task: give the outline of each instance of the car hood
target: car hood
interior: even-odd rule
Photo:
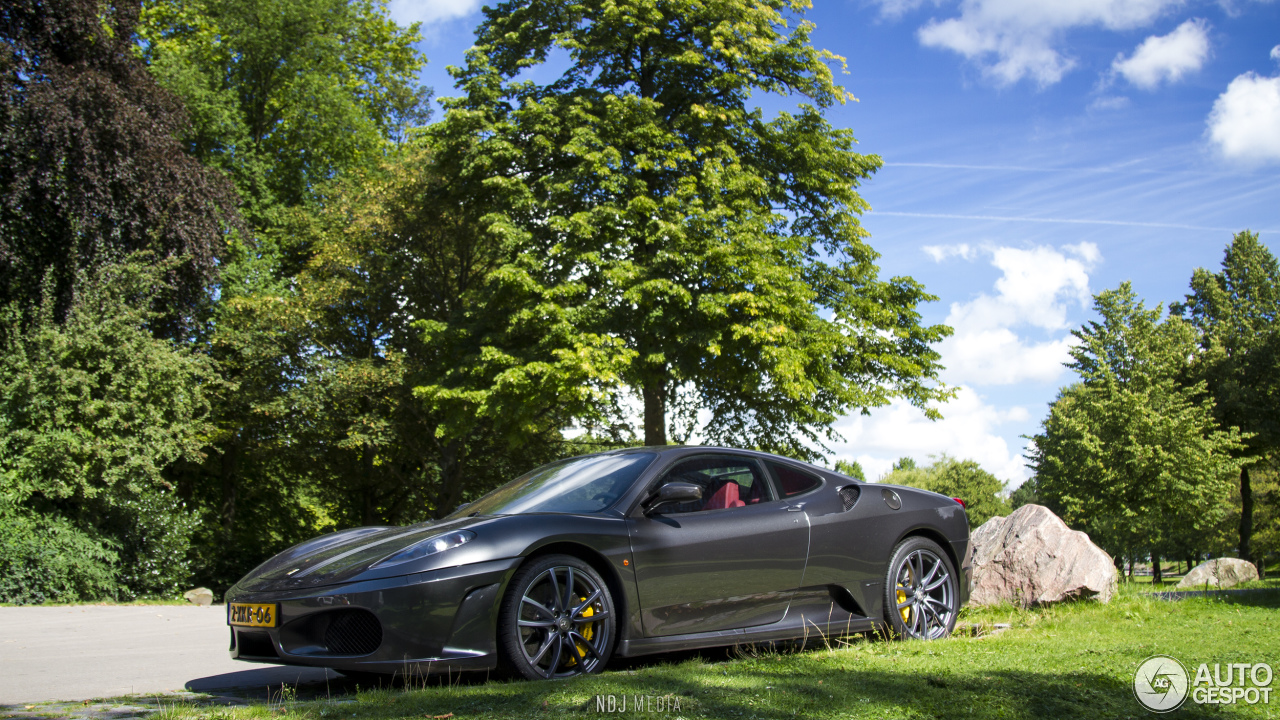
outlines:
[[[236,592],[257,592],[311,587],[346,582],[364,574],[367,579],[405,574],[406,568],[390,567],[379,573],[374,565],[405,548],[438,535],[478,524],[482,518],[464,518],[448,522],[429,522],[403,527],[362,527],[336,532],[310,540],[287,550],[264,562],[239,581],[228,593],[228,598]]]

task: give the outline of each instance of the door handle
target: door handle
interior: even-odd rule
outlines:
[[[803,503],[798,505],[793,505],[787,506],[786,510],[789,512],[799,512],[803,510]]]

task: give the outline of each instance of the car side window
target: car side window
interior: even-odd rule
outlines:
[[[773,500],[772,493],[756,462],[747,458],[727,456],[715,456],[689,459],[678,463],[664,475],[658,486],[671,482],[684,482],[697,485],[703,489],[702,500],[663,506],[661,512],[665,514],[696,512],[739,507]]]
[[[787,498],[803,494],[818,487],[821,483],[821,479],[816,476],[784,464],[766,461],[767,465],[774,478],[778,490],[782,497]]]

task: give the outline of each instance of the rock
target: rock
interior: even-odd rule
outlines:
[[[990,605],[1006,601],[1023,607],[1078,598],[1091,598],[1108,603],[1117,589],[1117,573],[1111,556],[1094,544],[1084,532],[1074,531],[1047,508],[1037,505],[1024,505],[1006,517],[994,517],[970,534],[973,547],[973,584],[970,602],[975,605]]]
[[[1224,589],[1240,583],[1259,579],[1259,574],[1255,565],[1245,560],[1234,558],[1217,558],[1198,565],[1185,575],[1176,587],[1190,589],[1207,587]]]
[[[210,606],[213,601],[213,593],[209,588],[199,587],[186,591],[182,596],[189,601],[199,606]]]

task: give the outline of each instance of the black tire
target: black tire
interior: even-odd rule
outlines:
[[[956,571],[946,552],[934,542],[924,537],[910,537],[899,543],[892,551],[885,582],[884,615],[892,636],[901,638],[930,640],[947,637],[953,631],[959,611],[959,597]]]
[[[568,555],[550,555],[530,561],[518,570],[509,584],[499,612],[497,645],[502,669],[528,679],[559,679],[601,671],[611,655],[615,637],[616,620],[612,598],[607,585],[598,573],[584,561]]]

